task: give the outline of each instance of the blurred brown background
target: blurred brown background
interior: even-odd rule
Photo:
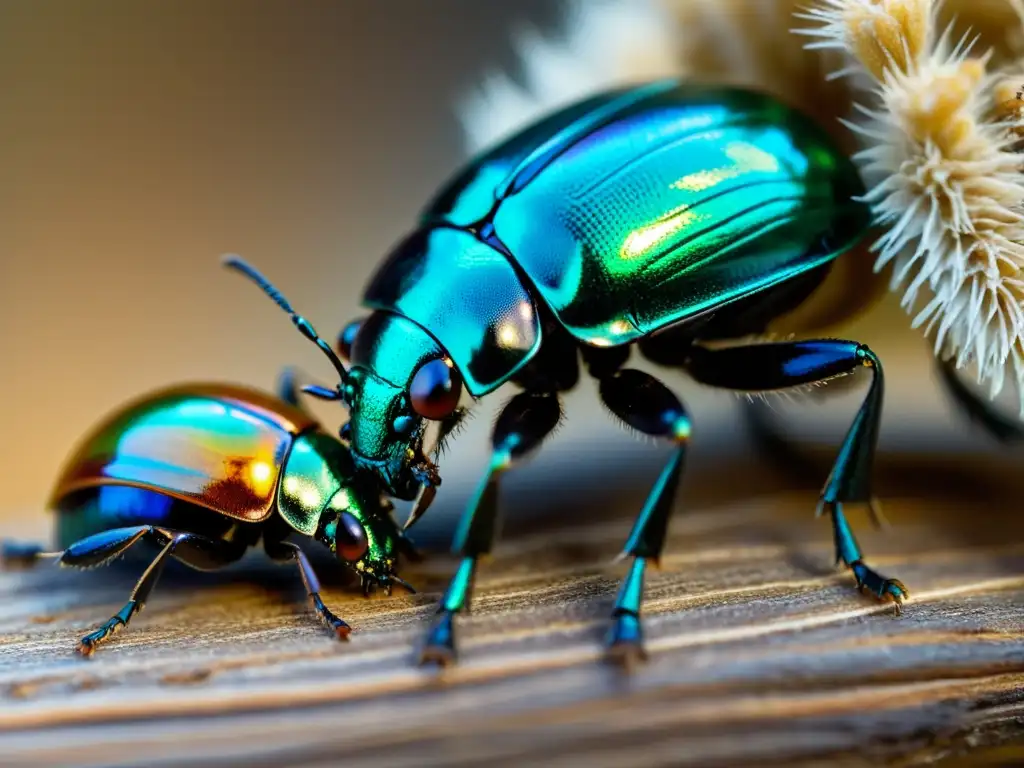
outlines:
[[[282,362],[296,361],[315,373],[330,372],[273,306],[248,284],[218,267],[220,253],[236,250],[255,262],[330,336],[356,312],[359,293],[373,266],[411,223],[420,204],[461,159],[460,134],[452,105],[486,65],[511,65],[508,24],[556,16],[551,2],[479,3],[472,0],[382,0],[305,1],[187,0],[180,2],[8,0],[0,5],[0,334],[0,462],[5,506],[39,503],[72,443],[105,411],[140,391],[183,379],[229,379],[270,387]]]
[[[517,23],[549,28],[560,19],[555,2],[480,3],[476,0],[365,0],[311,1],[181,0],[177,2],[8,0],[0,5],[0,238],[0,474],[0,507],[15,511],[37,507],[73,443],[108,409],[149,388],[188,379],[226,379],[271,387],[281,364],[294,362],[323,377],[331,371],[274,306],[249,284],[219,268],[220,253],[238,251],[267,273],[326,336],[356,314],[360,291],[374,265],[410,225],[421,203],[463,158],[454,104],[490,67],[516,71],[508,36]],[[879,348],[891,376],[884,445],[921,444],[931,450],[992,450],[949,414],[931,379],[927,348],[899,310],[889,305],[849,330]],[[589,387],[570,400],[570,424],[551,450],[584,467],[600,454],[637,456],[653,477],[658,463],[606,419]],[[732,395],[708,393],[675,379],[695,411],[699,445],[733,450],[739,435]],[[479,470],[488,418],[479,418],[448,460],[449,492],[439,504],[457,504],[462,480]],[[839,438],[856,404],[815,411],[800,423],[818,429],[829,414],[829,440]],[[341,413],[320,410],[334,424]]]

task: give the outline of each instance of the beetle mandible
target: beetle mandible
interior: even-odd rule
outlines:
[[[467,607],[478,558],[492,549],[498,478],[518,459],[538,447],[561,419],[559,395],[577,384],[581,359],[611,412],[631,428],[675,445],[623,549],[633,560],[614,605],[608,644],[612,658],[626,660],[644,656],[640,618],[645,566],[660,557],[690,434],[690,419],[680,399],[652,375],[625,367],[633,346],[654,363],[682,369],[704,385],[756,393],[810,384],[868,368],[873,380],[821,494],[818,512],[831,514],[837,557],[850,568],[859,587],[900,606],[908,591],[866,565],[843,510],[854,501],[874,506],[869,480],[883,400],[883,367],[873,351],[857,341],[826,339],[750,344],[735,341],[764,331],[767,322],[800,305],[824,279],[836,259],[858,242],[872,222],[862,183],[853,164],[810,119],[767,95],[741,89],[666,81],[601,93],[547,116],[484,154],[455,176],[426,208],[416,229],[398,244],[370,281],[363,297],[372,314],[347,326],[338,338],[339,353],[350,363],[336,391],[321,388],[311,394],[345,402],[351,418],[344,430],[356,462],[375,471],[390,494],[402,499],[429,496],[440,477],[423,450],[426,426],[433,422],[444,437],[464,415],[460,394],[479,399],[510,380],[524,389],[505,405],[493,429],[491,466],[458,526],[453,549],[462,559],[428,635],[420,659],[445,663],[455,658],[455,616]],[[426,508],[421,499],[407,526]]]
[[[341,639],[347,639],[351,627],[323,604],[317,577],[303,550],[288,538],[297,535],[316,539],[359,576],[366,595],[373,586],[412,588],[394,572],[400,554],[415,554],[391,516],[392,505],[383,498],[376,477],[358,471],[345,445],[323,431],[309,413],[292,405],[291,381],[285,381],[279,399],[250,388],[223,384],[187,384],[147,394],[117,410],[95,427],[68,461],[55,486],[49,506],[57,512],[56,540],[60,551],[48,552],[40,545],[4,541],[2,559],[6,564],[31,565],[54,557],[61,565],[86,568],[109,563],[141,541],[157,546],[160,552],[145,570],[123,608],[79,642],[79,650],[86,656],[126,625],[142,609],[169,557],[202,571],[224,567],[240,559],[250,547],[260,543],[274,561],[296,564],[317,616]],[[293,313],[297,323],[318,340],[311,326]]]

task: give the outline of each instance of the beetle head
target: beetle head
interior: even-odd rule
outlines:
[[[395,573],[399,551],[404,539],[392,517],[390,504],[383,499],[378,479],[373,474],[357,471],[347,448],[325,433],[313,430],[297,436],[286,459],[278,491],[278,511],[285,522],[296,532],[314,538],[329,548],[340,561],[361,577],[364,589],[375,585],[390,588],[394,583],[408,587]]]
[[[428,420],[434,427],[430,448],[439,450],[445,438],[457,425],[466,411],[458,406],[463,391],[462,376],[446,352],[433,337],[412,321],[381,309],[362,322],[350,323],[339,336],[337,352],[318,335],[311,323],[297,313],[279,290],[264,275],[236,255],[227,255],[223,264],[247,277],[291,317],[294,326],[326,355],[340,377],[336,389],[314,386],[303,387],[303,391],[324,400],[345,401],[351,417],[341,436],[350,443],[352,458],[361,469],[370,470],[389,494],[406,501],[421,496],[406,528],[426,510],[440,481],[435,463],[425,455],[424,446]],[[347,367],[342,359],[351,355],[352,367]]]
[[[435,465],[427,453],[434,453],[466,412],[458,405],[463,392],[461,375],[440,345],[418,325],[396,314],[378,310],[362,323],[351,346],[351,368],[342,393],[350,408],[350,421],[346,433],[355,463],[376,473],[391,495],[409,501],[424,489],[431,489],[441,483]]]
[[[410,591],[415,591],[395,573],[402,536],[387,507],[382,506],[379,499],[361,499],[357,487],[347,486],[337,491],[321,513],[316,538],[328,547],[343,564],[350,568],[359,576],[365,593],[375,586],[386,588],[389,593],[396,584]]]

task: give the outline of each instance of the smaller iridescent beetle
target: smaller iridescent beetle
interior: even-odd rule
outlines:
[[[366,595],[373,586],[412,588],[393,572],[400,555],[413,552],[391,516],[391,505],[382,497],[375,477],[357,472],[346,445],[321,430],[311,415],[291,404],[287,391],[278,399],[253,389],[221,384],[192,384],[151,393],[123,407],[101,422],[83,441],[58,478],[49,506],[57,512],[57,552],[47,552],[39,545],[4,542],[2,560],[11,565],[33,565],[46,558],[57,558],[61,565],[86,568],[108,563],[142,540],[158,547],[160,551],[143,573],[124,608],[80,641],[79,650],[87,656],[141,610],[169,557],[199,570],[214,570],[239,560],[249,547],[261,543],[273,561],[296,563],[316,613],[339,639],[346,639],[351,627],[322,604],[318,580],[304,552],[287,538],[296,534],[320,541],[360,577]],[[320,341],[311,326],[292,312],[296,323],[313,341]]]

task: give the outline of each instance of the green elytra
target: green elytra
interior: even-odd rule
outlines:
[[[541,342],[541,304],[581,343],[613,347],[799,275],[839,256],[860,237],[869,220],[868,207],[852,199],[865,192],[855,168],[814,122],[767,96],[745,91],[661,82],[646,88],[606,94],[558,113],[481,157],[444,190],[425,211],[421,227],[382,264],[364,294],[365,305],[407,318],[429,332],[452,357],[472,395],[482,396],[504,383],[535,354]],[[438,292],[440,279],[453,288]]]
[[[453,550],[463,557],[424,648],[423,659],[446,662],[455,656],[454,617],[468,605],[477,559],[493,545],[498,477],[520,457],[538,447],[561,420],[560,394],[577,384],[581,360],[611,412],[632,428],[676,446],[623,550],[635,560],[616,601],[609,644],[615,656],[631,658],[642,651],[639,616],[645,566],[660,556],[690,433],[690,419],[680,400],[652,375],[624,367],[634,348],[657,364],[678,367],[703,384],[735,390],[763,391],[804,385],[870,368],[872,385],[823,490],[820,508],[833,518],[837,557],[850,567],[859,586],[899,605],[907,593],[899,581],[883,578],[865,564],[842,509],[849,502],[871,503],[870,475],[883,395],[882,363],[870,349],[854,341],[827,339],[742,345],[737,340],[764,332],[768,322],[808,300],[836,260],[864,236],[872,220],[857,170],[819,125],[770,96],[736,88],[661,81],[599,94],[542,119],[484,154],[454,177],[426,208],[416,229],[397,245],[369,282],[363,300],[373,314],[342,332],[338,346],[351,363],[336,394],[320,392],[350,407],[345,434],[357,464],[375,472],[390,494],[407,500],[440,482],[435,465],[425,454],[426,424],[436,422],[443,438],[462,417],[461,390],[476,400],[511,382],[524,389],[503,408],[492,433],[492,461],[457,530]]]

